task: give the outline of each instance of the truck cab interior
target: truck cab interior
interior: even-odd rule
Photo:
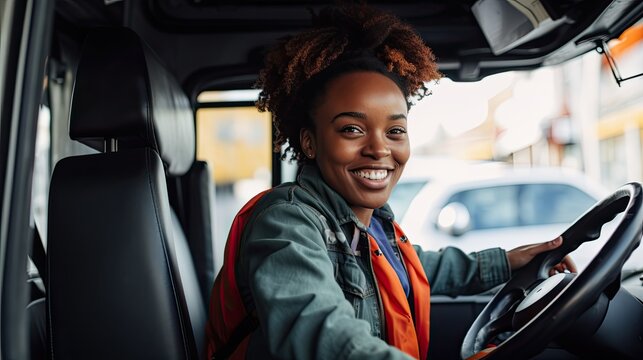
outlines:
[[[0,357],[11,359],[141,359],[204,359],[205,327],[210,289],[221,263],[227,229],[219,229],[216,218],[235,215],[216,213],[218,198],[213,182],[221,168],[199,155],[201,137],[219,138],[202,130],[197,120],[198,112],[253,106],[252,98],[212,99],[203,95],[253,89],[266,50],[278,40],[309,27],[311,14],[335,1],[201,0],[77,0],[27,1],[2,0],[0,10]],[[565,233],[574,240],[561,251],[539,257],[496,292],[452,299],[437,297],[432,304],[430,359],[466,358],[480,352],[486,344],[495,341],[495,350],[485,356],[490,359],[534,358],[571,359],[594,357],[643,358],[643,288],[636,273],[633,281],[622,282],[621,267],[641,240],[643,196],[638,182],[622,186],[583,215]],[[643,0],[540,0],[536,10],[520,1],[488,0],[426,1],[371,1],[367,3],[388,10],[412,24],[437,56],[440,71],[453,81],[472,82],[497,73],[530,70],[560,64],[592,51],[600,51],[612,65],[608,42],[642,20]],[[548,278],[542,270],[583,243],[597,238],[603,224],[623,213],[611,238],[582,275]],[[288,166],[272,151],[269,140],[260,150],[270,163],[269,184],[276,185],[288,180]],[[544,290],[544,295],[517,309],[519,297]],[[628,81],[613,65],[616,81]],[[231,126],[237,119],[231,117],[224,123]]]

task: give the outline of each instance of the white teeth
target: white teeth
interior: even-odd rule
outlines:
[[[352,172],[358,176],[371,180],[381,180],[387,177],[388,171],[386,170],[357,170]]]

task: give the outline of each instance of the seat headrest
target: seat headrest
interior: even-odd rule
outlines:
[[[70,119],[70,137],[102,152],[106,142],[116,138],[119,148],[151,147],[158,152],[169,174],[181,175],[188,171],[195,158],[195,137],[193,111],[187,97],[175,79],[162,65],[154,53],[135,32],[127,28],[98,28],[91,31],[86,37],[78,66],[73,92]]]

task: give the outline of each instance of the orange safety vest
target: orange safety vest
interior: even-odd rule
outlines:
[[[423,268],[414,249],[403,233],[398,224],[394,223],[396,241],[400,250],[408,274],[413,296],[415,317],[412,313],[405,293],[397,274],[381,251],[375,239],[369,235],[372,264],[384,312],[384,316],[386,339],[389,344],[416,358],[427,359],[429,339],[430,287]],[[212,292],[210,306],[210,317],[206,331],[208,336],[208,359],[219,358],[241,359],[245,358],[250,333],[257,327],[256,317],[246,310],[237,286],[235,266],[237,262],[241,237],[244,229],[258,200],[270,190],[266,190],[252,198],[237,214],[232,224],[225,248],[224,264],[215,281]]]
[[[375,239],[369,235],[369,239],[371,251],[371,259],[383,306],[385,311],[386,339],[388,343],[417,359],[426,359],[428,354],[430,319],[430,287],[423,267],[414,249],[398,224],[394,222],[395,237],[407,271],[413,295],[415,318],[412,313],[404,290],[397,274],[381,251]]]

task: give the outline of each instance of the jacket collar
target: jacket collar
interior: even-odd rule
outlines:
[[[341,225],[351,222],[355,223],[358,228],[365,231],[368,228],[360,222],[342,196],[333,189],[323,180],[320,172],[316,165],[303,165],[297,177],[297,183],[303,188],[317,197],[321,202],[336,218]],[[392,221],[394,218],[393,214],[388,204],[386,204],[382,207],[374,210],[373,216],[386,220]]]

